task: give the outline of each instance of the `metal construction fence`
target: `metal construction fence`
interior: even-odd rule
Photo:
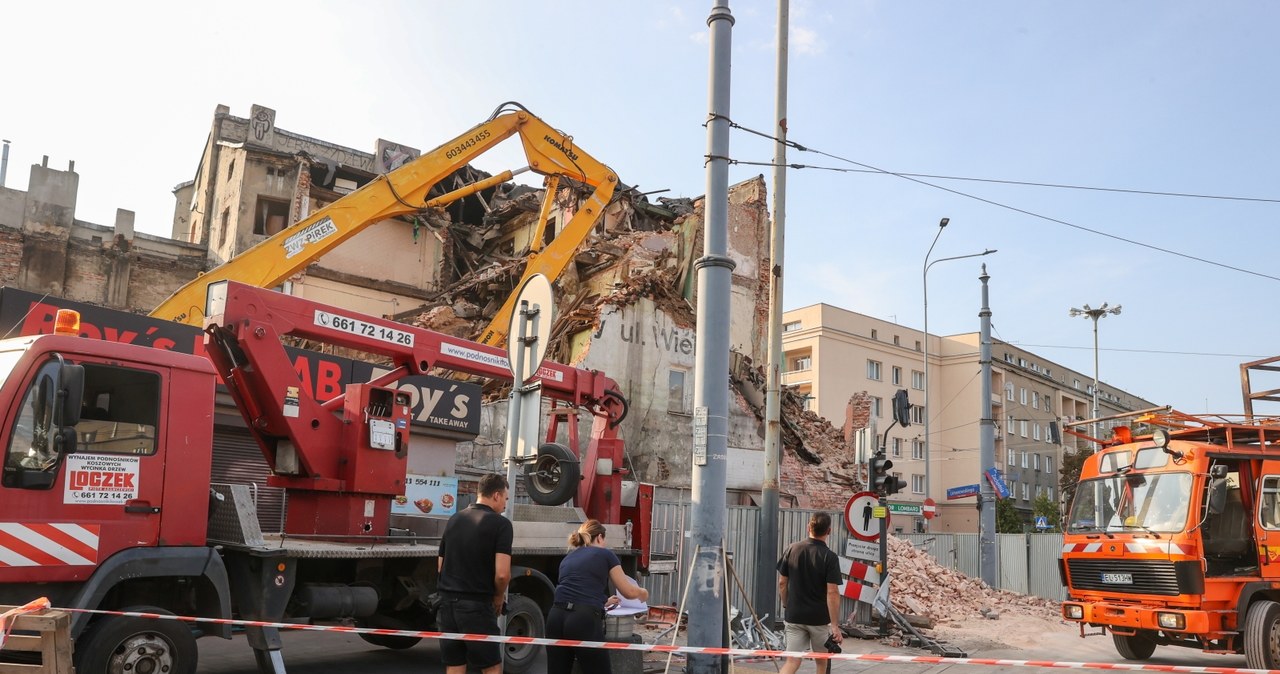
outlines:
[[[1058,563],[1062,546],[1062,534],[998,534],[997,539],[997,587],[1021,594],[1029,594],[1053,600],[1065,599],[1065,591],[1059,582]],[[651,548],[655,555],[676,560],[672,572],[651,574],[644,581],[653,605],[681,605],[689,578],[687,561],[693,553],[689,541],[691,508],[688,502],[655,501]],[[730,568],[726,583],[732,606],[745,615],[754,611],[759,617],[778,616],[778,605],[767,610],[749,605],[754,598],[756,573],[767,573],[773,579],[775,559],[757,563],[758,506],[732,506],[727,509],[724,545]],[[977,534],[930,533],[926,534],[895,534],[931,556],[941,565],[972,577],[980,577],[979,560],[980,546]],[[786,508],[779,512],[778,554],[789,544],[806,537],[808,519],[815,512],[828,512],[833,517],[833,531],[828,543],[832,550],[842,555],[848,536],[841,512]],[[855,602],[846,599],[842,603],[842,613],[847,614],[855,610]]]

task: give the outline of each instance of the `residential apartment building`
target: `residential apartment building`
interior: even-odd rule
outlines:
[[[783,345],[786,361],[783,383],[805,396],[810,408],[839,427],[843,424],[848,400],[863,390],[872,398],[871,420],[897,475],[907,483],[903,491],[891,498],[890,503],[919,504],[929,497],[937,503],[937,517],[928,524],[932,531],[971,532],[977,531],[976,497],[947,498],[948,491],[980,483],[981,391],[978,332],[942,337],[826,304],[819,304],[784,312]],[[1057,503],[1060,497],[1058,482],[1063,453],[1085,447],[1087,442],[1062,432],[1062,423],[1091,417],[1093,379],[1016,346],[992,340],[992,414],[995,421],[995,463],[1009,486],[1015,507],[1030,521],[1032,502],[1042,493]],[[1103,382],[1099,386],[1099,408],[1101,417],[1154,406],[1149,402]],[[911,425],[905,428],[893,424],[891,400],[897,390],[909,392]],[[924,528],[924,519],[914,516],[894,516],[890,527],[906,532]],[[924,414],[929,413],[929,445],[925,445]],[[1101,424],[1103,437],[1109,436],[1115,421]],[[924,357],[929,359],[927,382]]]

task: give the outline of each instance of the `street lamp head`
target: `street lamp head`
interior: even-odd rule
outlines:
[[[945,217],[940,220],[939,227],[941,228],[945,228],[949,223],[949,218]]]
[[[1071,308],[1069,311],[1069,317],[1078,317],[1084,314],[1085,312],[1079,309],[1075,308]]]
[[[992,254],[998,252],[998,249],[986,249],[981,255],[985,256],[986,255]]]
[[[1121,312],[1121,305],[1117,305],[1109,310],[1109,314],[1110,313],[1114,315],[1119,315]]]

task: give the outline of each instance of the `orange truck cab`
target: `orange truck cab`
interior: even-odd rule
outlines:
[[[1080,623],[1081,637],[1090,626],[1111,633],[1117,651],[1128,660],[1146,660],[1158,645],[1184,646],[1217,653],[1244,653],[1251,668],[1277,669],[1280,663],[1280,594],[1280,424],[1272,419],[1230,423],[1166,410],[1139,419],[1154,426],[1150,435],[1117,434],[1123,443],[1103,447],[1084,462],[1065,525],[1060,572],[1069,597],[1062,605],[1063,618]]]

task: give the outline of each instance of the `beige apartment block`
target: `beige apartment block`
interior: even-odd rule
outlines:
[[[906,488],[890,499],[890,504],[917,505],[930,496],[937,504],[937,517],[927,524],[930,531],[977,532],[976,497],[947,499],[948,490],[981,483],[980,453],[982,407],[978,332],[947,336],[926,335],[918,330],[826,304],[816,304],[783,313],[784,384],[806,396],[810,408],[841,428],[847,404],[853,394],[865,392],[872,397],[872,425]],[[994,339],[991,348],[995,463],[1010,488],[1012,502],[1030,526],[1032,502],[1041,494],[1060,502],[1059,475],[1063,453],[1085,447],[1088,442],[1061,432],[1063,421],[1089,419],[1092,405],[1093,376],[1074,371],[1034,353]],[[1151,403],[1102,381],[1099,387],[1100,417],[1152,407]],[[911,425],[905,428],[893,423],[892,398],[898,389],[909,392]],[[892,515],[890,528],[906,532],[924,529],[925,522],[920,516]],[[1100,435],[1108,438],[1117,421],[1101,423]],[[929,413],[929,449],[925,447],[924,414]],[[925,351],[928,355],[928,411],[926,407]]]

